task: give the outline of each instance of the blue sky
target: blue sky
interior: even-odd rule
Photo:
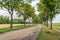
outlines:
[[[53,22],[54,23],[60,23],[60,14],[57,14],[54,19]],[[10,16],[9,13],[6,11],[0,9],[0,15],[7,16],[11,17]],[[36,4],[40,1],[38,0],[36,0],[31,3],[31,4],[35,9],[36,11],[37,9],[37,8]],[[17,18],[17,14],[16,16],[15,11],[13,17],[16,18]],[[37,10],[36,12],[34,13],[38,14]]]

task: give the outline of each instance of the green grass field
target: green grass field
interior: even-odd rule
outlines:
[[[22,26],[15,26],[11,29],[7,27],[8,28],[0,28],[0,34],[7,32],[8,32],[20,29],[27,28],[33,26],[33,25],[28,26],[30,25],[25,25],[25,28],[24,25],[20,25]]]
[[[54,23],[52,27],[57,29],[60,30],[60,24],[56,23],[55,25]],[[50,28],[50,23],[49,26]]]
[[[48,28],[44,26],[43,27],[40,33],[38,40],[60,40],[60,33],[53,30],[51,30]]]
[[[53,27],[60,30],[60,24],[53,24]]]

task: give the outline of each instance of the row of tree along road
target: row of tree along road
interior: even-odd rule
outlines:
[[[60,1],[58,0],[39,0],[41,1],[37,4],[38,6],[39,15],[38,15],[41,21],[43,21],[44,25],[45,23],[48,28],[48,22],[49,20],[51,25],[50,26],[51,31],[52,29],[52,21],[56,14],[59,14],[58,10],[60,7],[59,3],[60,5]]]
[[[23,17],[24,23],[24,27],[25,25],[26,18],[27,19],[31,18],[33,19],[28,21],[31,22],[32,21],[34,23],[40,23],[44,24],[42,23],[46,24],[47,28],[48,26],[48,21],[50,21],[51,27],[50,29],[52,29],[52,21],[56,14],[59,14],[58,10],[60,7],[59,3],[60,5],[60,1],[58,0],[41,0],[39,1],[41,2],[37,3],[37,7],[39,14],[37,15],[36,16],[34,7],[32,7],[31,3],[36,0],[0,0],[0,7],[3,8],[9,12],[11,20],[10,19],[10,24],[11,24],[10,28],[12,28],[13,20],[13,15],[15,10],[16,15],[18,15],[18,17]],[[3,19],[4,19],[4,18],[3,17]],[[20,20],[19,19],[19,21],[20,21]],[[8,20],[8,22],[9,22],[9,21]]]
[[[32,18],[31,17],[33,18],[35,14],[33,13],[35,12],[34,8],[30,5],[32,1],[33,0],[0,0],[0,7],[3,8],[9,12],[11,19],[10,24],[11,24],[10,28],[12,28],[13,20],[13,19],[14,10],[19,17],[23,16],[24,20],[24,24],[25,24],[25,20],[28,18]]]

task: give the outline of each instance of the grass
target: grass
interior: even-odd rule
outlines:
[[[0,34],[12,31],[20,29],[27,28],[33,26],[33,25],[28,26],[27,24],[24,28],[24,25],[21,26],[14,26],[12,29],[8,28],[1,28],[0,30]]]
[[[53,27],[60,30],[60,24],[53,24]]]
[[[39,36],[38,40],[60,40],[60,33],[57,32],[53,30],[48,29],[47,27],[43,26]]]
[[[60,24],[57,23],[52,25],[54,29],[55,28],[59,30],[60,30]],[[50,27],[50,24],[49,25]]]

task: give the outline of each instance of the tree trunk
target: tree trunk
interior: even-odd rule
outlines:
[[[50,29],[52,30],[52,13],[54,12],[51,12],[50,17],[51,15],[50,20],[50,27],[51,25]]]
[[[46,27],[48,27],[48,20],[46,20]]]
[[[52,17],[50,23],[51,24],[51,28],[50,28],[52,31]]]
[[[12,28],[13,24],[12,26],[13,22],[13,15],[11,13],[11,21],[10,26],[11,30]]]
[[[11,18],[11,26],[10,24],[11,28],[10,26],[11,30],[13,27],[13,8],[11,8],[11,14],[10,12]]]
[[[30,18],[29,20],[29,27],[30,25]]]
[[[46,25],[48,28],[48,15],[47,15]]]
[[[25,16],[24,18],[24,28],[25,26]]]

